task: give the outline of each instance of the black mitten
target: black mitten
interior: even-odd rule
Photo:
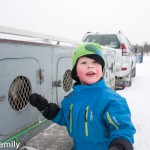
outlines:
[[[40,111],[41,111],[45,110],[48,106],[48,101],[40,95],[36,93],[32,94],[29,98],[29,101],[31,105],[35,107]]]
[[[128,141],[124,139],[118,138],[119,139],[115,139],[110,143],[109,148],[108,150],[133,150],[133,148],[132,144]],[[117,149],[114,149],[115,148]]]
[[[111,147],[107,150],[121,150],[115,147]]]
[[[48,107],[44,110],[42,114],[43,114],[43,116],[49,120],[52,120],[54,117],[55,119],[55,117],[58,113],[60,109],[58,105],[54,103],[52,103],[48,104]]]

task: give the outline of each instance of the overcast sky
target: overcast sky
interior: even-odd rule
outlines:
[[[43,33],[54,35],[75,40],[81,40],[85,33],[89,31],[94,32],[117,32],[120,30],[124,33],[133,44],[142,44],[147,41],[150,45],[150,0],[0,0],[0,26],[7,26],[27,30]]]

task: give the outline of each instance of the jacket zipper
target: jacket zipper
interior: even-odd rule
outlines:
[[[109,124],[113,125],[116,129],[117,130],[119,130],[119,128],[114,122],[111,118],[108,112],[107,111],[106,115],[109,122]]]
[[[85,112],[85,135],[88,136],[88,114],[89,106],[87,106]]]
[[[72,114],[73,104],[71,104],[70,107],[69,112],[69,116],[68,117],[70,121],[70,133],[72,133]]]

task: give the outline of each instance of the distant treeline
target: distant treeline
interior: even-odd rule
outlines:
[[[139,44],[134,45],[135,50],[138,51],[144,52],[143,53],[143,54],[148,55],[150,55],[150,44],[144,43],[144,45],[137,45]]]

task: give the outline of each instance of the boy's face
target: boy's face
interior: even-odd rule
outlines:
[[[103,73],[102,72],[102,68],[100,64],[96,61],[92,59],[86,57],[83,57],[79,58],[79,59],[77,63],[76,69],[77,75],[82,85],[83,84],[91,84],[95,83],[100,80],[100,77],[101,79]]]

